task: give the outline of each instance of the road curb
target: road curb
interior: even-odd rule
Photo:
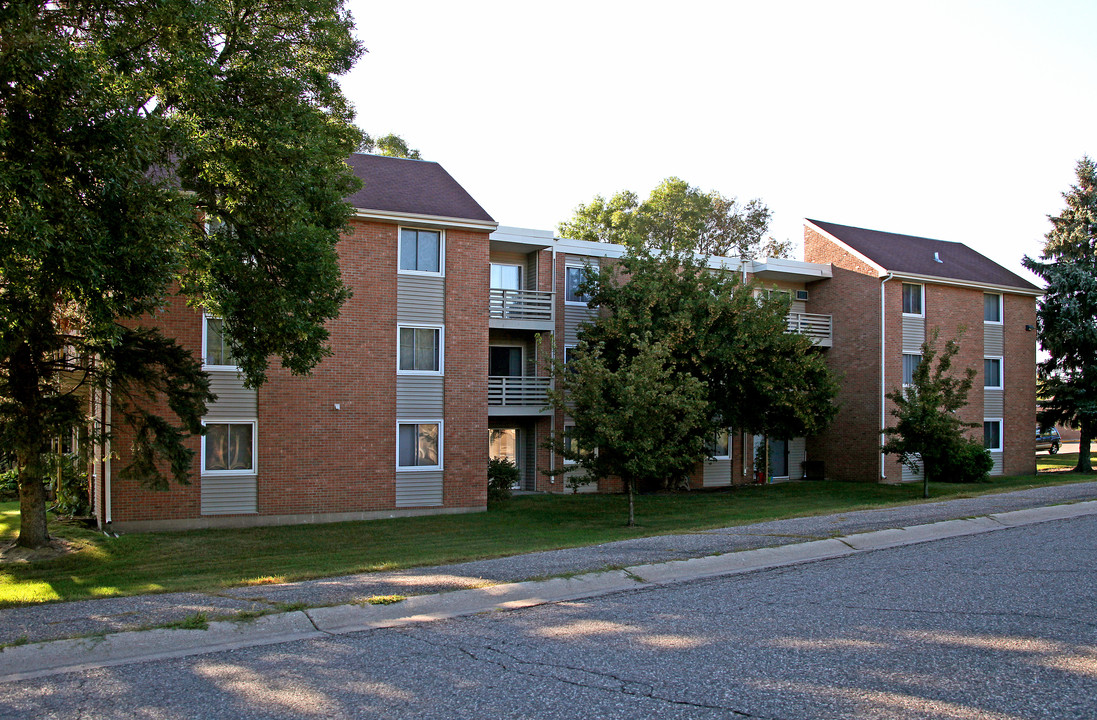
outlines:
[[[166,659],[392,627],[411,625],[478,614],[595,597],[612,593],[850,556],[862,553],[1097,514],[1097,501],[1085,501],[1067,505],[1055,505],[791,544],[557,578],[502,584],[414,597],[389,605],[342,605],[274,614],[244,621],[211,622],[206,630],[160,629],[124,632],[95,637],[50,641],[5,648],[0,654],[0,682],[11,682],[92,668]]]

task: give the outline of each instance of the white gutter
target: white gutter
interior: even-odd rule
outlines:
[[[884,431],[886,427],[886,384],[885,375],[886,353],[886,335],[885,286],[886,282],[893,278],[893,274],[889,272],[886,276],[881,279],[880,288],[881,329],[880,350],[880,449],[880,480],[886,480],[885,460],[886,456],[881,450],[886,442],[886,435]]]
[[[104,443],[104,508],[105,524],[108,525],[112,522],[111,501],[111,447],[108,433]],[[108,384],[105,401],[106,400],[104,412],[105,420],[104,430],[111,426],[111,420],[112,398]]]
[[[499,224],[493,221],[478,221],[472,219],[409,213],[374,210],[355,208],[354,217],[358,218],[379,220],[393,222],[406,221],[420,225],[447,228],[455,228],[494,231],[498,228]]]
[[[919,283],[928,283],[976,289],[992,292],[1032,296],[1036,297],[1044,295],[1045,291],[1041,289],[1031,289],[1012,286],[961,280],[953,278],[945,278],[937,276],[898,272],[889,272],[889,276],[901,280]]]

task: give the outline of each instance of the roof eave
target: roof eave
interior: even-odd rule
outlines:
[[[354,217],[362,219],[368,219],[392,222],[406,222],[428,227],[470,229],[491,232],[498,228],[498,222],[473,219],[379,210],[354,208]]]
[[[891,274],[893,278],[903,281],[912,281],[920,283],[928,283],[968,288],[994,292],[1016,294],[1037,297],[1045,294],[1044,290],[1037,288],[1026,288],[1007,285],[988,283],[912,273],[893,271]]]

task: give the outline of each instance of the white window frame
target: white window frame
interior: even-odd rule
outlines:
[[[527,377],[526,372],[526,349],[525,345],[518,343],[501,343],[489,342],[489,377]],[[494,347],[520,348],[521,359],[520,364],[521,374],[517,376],[494,376],[490,375],[490,349]]]
[[[566,444],[567,430],[575,426],[575,422],[565,422],[563,426],[561,441]],[[561,458],[564,465],[578,465],[577,461],[565,457]]]
[[[588,273],[588,268],[593,271],[593,266],[575,263],[565,263],[564,291],[564,301],[565,305],[584,307],[589,307],[589,300],[581,301],[567,300],[568,290],[568,272],[572,269],[577,269],[584,273]]]
[[[903,282],[901,285],[901,305],[903,300],[902,293],[906,286],[912,286],[920,288],[920,312],[916,313],[909,313],[904,310],[902,314],[907,317],[917,317],[924,318],[926,309],[926,300],[925,285],[921,283],[911,283]]]
[[[716,433],[723,432],[727,434],[727,455],[714,455],[709,460],[714,461],[731,460],[732,456],[732,439],[733,435],[730,428],[726,428],[715,431]],[[715,440],[715,432],[713,438]]]
[[[257,419],[235,419],[207,418],[202,420],[202,426],[215,425],[250,425],[252,429],[252,455],[251,468],[238,470],[206,470],[206,442],[207,438],[205,434],[201,435],[200,454],[200,477],[217,477],[250,476],[258,474],[258,446]]]
[[[395,466],[396,472],[434,472],[444,470],[444,420],[440,418],[427,418],[423,419],[398,419],[396,425],[396,448]],[[438,465],[424,465],[404,466],[400,465],[400,427],[404,425],[421,425],[424,424],[438,424]]]
[[[492,289],[503,289],[513,291],[520,291],[524,289],[525,285],[524,280],[524,267],[520,264],[516,263],[494,262],[489,262],[489,275],[491,266],[508,267],[514,267],[518,269],[518,288],[516,289],[498,287],[490,284],[490,276],[489,279],[489,284]]]
[[[431,277],[445,277],[446,229],[414,226],[398,226],[397,233],[397,274],[413,275]],[[426,231],[439,233],[439,271],[427,271],[402,269],[402,234],[403,230]]]
[[[984,418],[984,425],[987,423],[998,423],[998,439],[999,445],[995,448],[984,448],[993,453],[1000,452],[1004,452],[1004,423],[1003,418]],[[984,443],[985,441],[985,428],[984,430]]]
[[[564,344],[563,346],[562,361],[565,366],[569,363],[569,351],[573,353],[577,346],[577,344]]]
[[[439,376],[444,376],[445,332],[443,325],[401,323],[396,326],[396,370],[398,375]],[[402,329],[425,329],[438,331],[438,370],[407,370],[401,369],[400,355],[401,351],[400,337]]]
[[[1004,320],[1004,296],[1000,293],[984,293],[984,303],[986,296],[991,295],[998,297],[998,321],[990,321],[985,319],[985,306],[984,309],[984,324],[995,325],[1002,325]]]
[[[1004,358],[1001,356],[984,356],[984,365],[987,360],[998,360],[998,377],[999,385],[987,385],[987,380],[984,366],[984,389],[997,390],[1004,389]]]
[[[235,371],[240,369],[238,365],[216,365],[208,363],[209,349],[207,346],[208,330],[208,321],[212,319],[215,320],[221,320],[223,319],[209,313],[203,312],[202,317],[202,365],[203,369],[212,370],[230,370]],[[224,336],[223,329],[221,334]]]
[[[908,356],[918,358],[920,363],[922,359],[922,355],[919,353],[907,353],[903,352],[901,360],[901,384],[903,388],[911,387],[913,383],[908,383],[905,374],[905,358]],[[912,372],[912,373],[918,371],[916,367]]]

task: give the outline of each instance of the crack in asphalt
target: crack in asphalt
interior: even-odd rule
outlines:
[[[415,637],[414,639],[432,647],[456,650],[474,661],[498,667],[505,671],[536,678],[551,680],[584,689],[645,698],[659,702],[680,706],[729,712],[738,717],[756,720],[792,720],[769,716],[761,716],[723,705],[704,703],[659,695],[652,684],[624,678],[612,673],[563,664],[521,658],[510,651],[506,651],[490,643],[484,646],[486,650],[511,660],[513,664],[481,655],[457,643],[431,640],[425,637]],[[570,679],[551,672],[553,669],[577,673],[608,681],[609,685]],[[547,672],[535,672],[543,668]]]

